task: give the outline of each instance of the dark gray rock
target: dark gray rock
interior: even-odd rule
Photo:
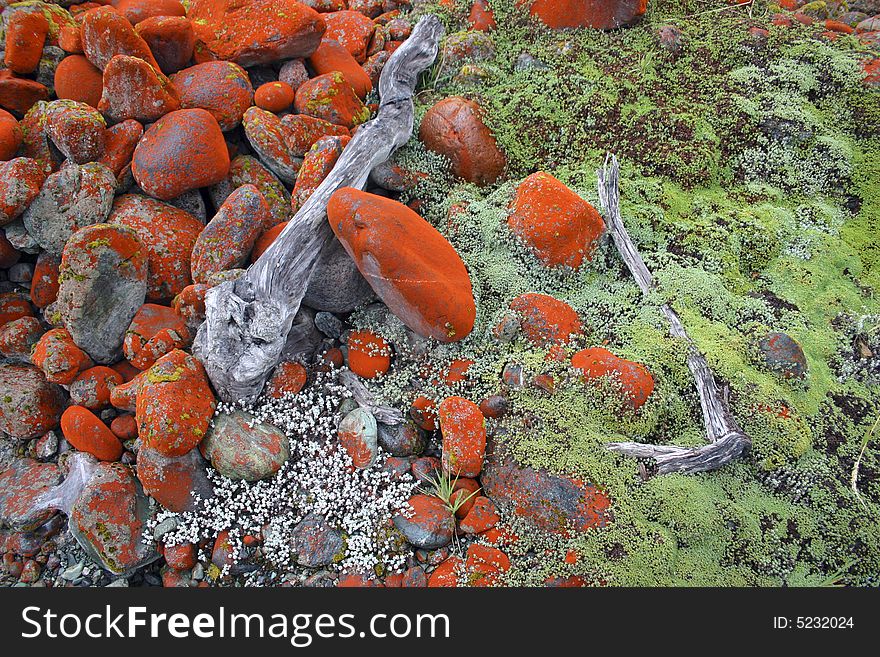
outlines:
[[[376,295],[340,242],[335,239],[324,249],[317,263],[302,303],[316,310],[338,313],[350,312],[358,306],[375,299]]]

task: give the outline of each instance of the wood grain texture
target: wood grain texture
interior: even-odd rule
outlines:
[[[363,188],[372,169],[387,160],[394,151],[410,139],[414,122],[413,94],[420,74],[435,61],[444,29],[437,16],[429,15],[420,20],[407,40],[393,53],[382,72],[379,83],[380,106],[375,118],[360,127],[328,176],[303,205],[276,240],[239,279],[211,288],[206,299],[206,318],[195,339],[193,352],[202,362],[219,396],[225,401],[252,400],[258,396],[272,370],[280,360],[293,321],[309,283],[309,279],[322,250],[335,239],[326,217],[326,205],[333,193],[343,187]]]
[[[693,376],[700,400],[708,444],[697,448],[647,444],[632,442],[617,442],[605,444],[608,449],[634,457],[652,459],[656,462],[658,475],[674,472],[693,473],[716,469],[739,457],[751,447],[751,439],[742,430],[730,412],[726,399],[719,388],[705,358],[689,337],[679,317],[669,305],[663,305],[660,310],[668,320],[672,336],[686,341],[688,348],[687,365]],[[615,156],[609,155],[603,167],[598,173],[599,196],[610,234],[621,256],[642,292],[647,295],[654,286],[654,280],[626,229],[621,216],[619,204],[619,164]]]

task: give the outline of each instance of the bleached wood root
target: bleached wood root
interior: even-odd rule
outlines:
[[[206,319],[196,336],[192,351],[202,362],[219,396],[225,401],[252,400],[258,396],[272,370],[278,363],[293,321],[321,252],[335,238],[326,218],[326,206],[332,194],[342,187],[363,188],[372,169],[387,160],[394,151],[410,139],[414,122],[413,94],[420,74],[434,62],[444,30],[437,16],[429,15],[420,20],[405,43],[393,53],[383,70],[379,82],[380,106],[376,117],[359,128],[331,172],[296,214],[278,238],[240,278],[212,288],[206,297]]]
[[[676,313],[669,305],[662,305],[661,310],[669,322],[671,335],[686,341],[688,348],[687,365],[694,378],[703,414],[708,444],[697,448],[646,444],[633,442],[617,442],[605,444],[608,449],[633,457],[654,459],[657,466],[657,474],[665,474],[673,472],[692,473],[717,469],[738,458],[751,447],[751,439],[740,427],[730,412],[726,398],[721,392],[705,358],[690,338]],[[654,285],[653,278],[628,233],[621,217],[619,202],[619,164],[616,157],[609,154],[603,167],[598,173],[599,196],[610,234],[621,256],[643,293],[647,295]]]

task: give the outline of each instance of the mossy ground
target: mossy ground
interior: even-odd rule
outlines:
[[[858,483],[864,507],[850,489],[850,474],[864,438],[878,415],[880,245],[880,93],[863,84],[859,61],[866,54],[854,37],[823,38],[821,26],[773,27],[765,3],[719,13],[701,13],[704,3],[654,0],[640,25],[611,32],[588,30],[553,32],[537,26],[510,0],[492,0],[499,28],[491,34],[496,51],[477,76],[439,77],[440,64],[426,74],[417,102],[417,117],[443,96],[464,95],[478,100],[509,162],[508,181],[484,190],[451,180],[442,159],[424,152],[416,139],[398,157],[432,174],[415,192],[423,214],[451,240],[469,267],[478,304],[477,328],[464,342],[436,348],[427,359],[466,357],[476,360],[466,394],[474,398],[498,391],[503,364],[517,360],[532,374],[549,371],[558,378],[553,396],[530,386],[511,394],[513,413],[504,423],[516,454],[527,463],[582,477],[606,489],[613,500],[614,523],[563,541],[521,528],[522,540],[512,549],[511,583],[540,584],[547,575],[580,574],[592,582],[621,585],[816,585],[839,573],[847,585],[880,585],[880,451],[873,441],[861,461]],[[591,263],[574,272],[549,272],[509,238],[504,220],[515,183],[536,170],[552,173],[598,207],[596,172],[609,150],[621,157],[623,219],[660,285],[652,298],[645,301],[608,241]],[[603,344],[622,357],[645,363],[654,375],[657,391],[637,415],[623,411],[605,391],[590,390],[574,381],[564,365],[548,364],[543,353],[520,342],[504,346],[491,339],[491,328],[516,294],[540,291],[570,302],[585,322],[584,347]],[[703,443],[702,419],[681,343],[670,338],[657,306],[670,301],[728,393],[734,415],[755,441],[751,455],[735,464],[701,476],[640,477],[638,462],[605,451],[602,443],[621,438],[684,445]],[[754,344],[770,330],[787,332],[804,347],[809,370],[805,381],[784,380],[762,366]],[[390,400],[411,401],[410,368],[402,368],[375,386]],[[682,50],[676,57],[659,45],[657,28],[674,24],[682,33]],[[427,6],[443,16],[450,34],[463,29],[462,14]],[[513,65],[525,51],[547,67],[517,72]],[[578,551],[577,565],[562,563],[567,549]],[[770,29],[768,39],[751,36],[752,26]],[[547,555],[534,559],[535,549],[549,548]],[[453,204],[465,208],[449,220]]]

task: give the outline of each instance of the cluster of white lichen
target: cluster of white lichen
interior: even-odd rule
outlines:
[[[322,516],[328,525],[342,532],[345,548],[334,560],[333,568],[363,571],[382,569],[399,569],[405,561],[398,536],[389,529],[393,515],[404,508],[416,484],[408,474],[393,479],[382,467],[387,455],[380,453],[375,465],[364,470],[353,467],[351,458],[338,442],[336,428],[341,408],[352,407],[351,394],[338,380],[339,369],[317,374],[315,381],[298,394],[289,394],[277,399],[265,394],[251,407],[243,403],[218,405],[217,413],[246,410],[254,415],[254,422],[271,424],[285,432],[289,440],[291,457],[272,478],[254,482],[232,480],[208,469],[215,491],[214,498],[199,501],[197,511],[186,513],[161,512],[154,521],[155,526],[173,517],[177,526],[161,538],[166,545],[200,541],[228,530],[233,562],[242,554],[242,538],[247,535],[265,535],[261,553],[269,564],[283,571],[294,567],[296,559],[290,540],[295,526],[310,512]]]

